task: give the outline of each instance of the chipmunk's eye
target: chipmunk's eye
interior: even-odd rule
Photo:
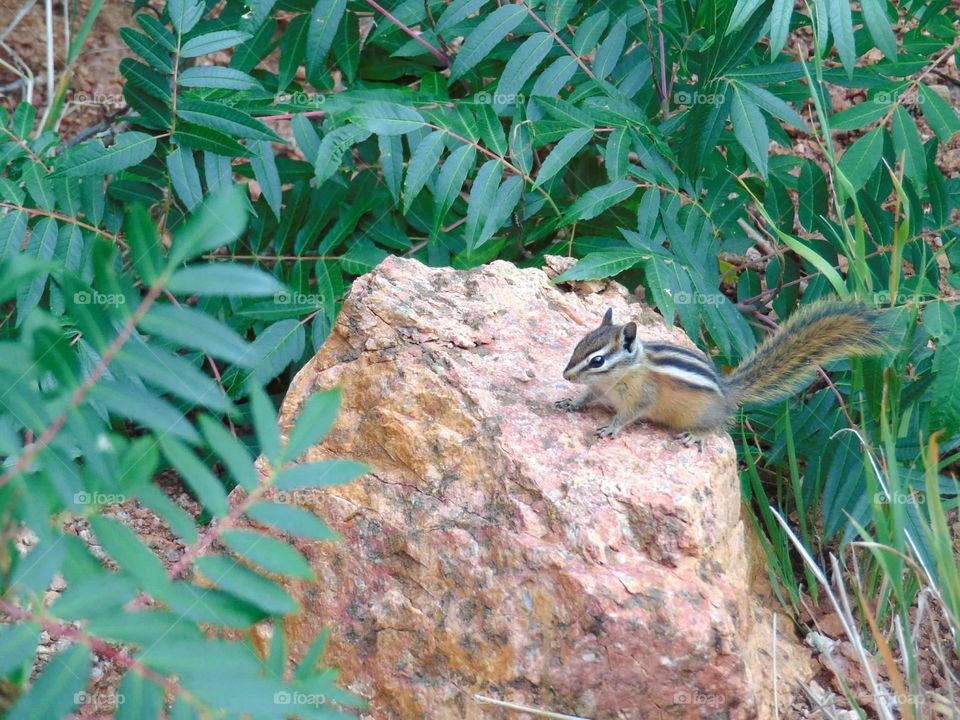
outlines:
[[[602,355],[597,355],[590,359],[589,367],[594,368],[599,368],[604,364],[605,360]]]

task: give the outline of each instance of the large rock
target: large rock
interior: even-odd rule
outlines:
[[[367,461],[376,471],[347,486],[297,493],[295,501],[327,519],[343,540],[306,546],[320,584],[293,587],[305,610],[287,626],[293,647],[302,653],[322,625],[333,629],[327,661],[343,670],[348,687],[369,699],[373,718],[500,718],[506,712],[474,698],[483,696],[588,718],[745,718],[770,716],[774,681],[770,612],[757,597],[765,588],[752,563],[763,562],[745,535],[733,445],[727,434],[710,437],[702,455],[655,428],[636,426],[614,440],[598,441],[592,434],[606,414],[567,415],[553,410],[553,401],[574,391],[560,376],[576,340],[612,306],[618,320],[637,318],[643,338],[691,344],[680,332],[666,329],[658,315],[627,300],[626,290],[615,284],[587,297],[554,288],[544,272],[497,262],[465,273],[392,257],[354,284],[331,338],[297,376],[282,407],[281,424],[286,433],[311,392],[340,385],[344,395],[342,414],[327,441],[307,454],[310,461],[334,455]],[[781,692],[807,668],[807,659],[782,621],[776,660]]]

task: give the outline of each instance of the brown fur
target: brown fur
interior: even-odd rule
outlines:
[[[747,357],[727,379],[733,401],[738,405],[749,402],[772,402],[795,394],[809,382],[815,371],[815,366],[843,357],[875,354],[887,346],[877,322],[879,317],[877,313],[856,302],[822,301],[800,309]]]

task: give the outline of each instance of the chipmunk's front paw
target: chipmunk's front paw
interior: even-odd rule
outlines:
[[[554,404],[555,409],[568,412],[578,412],[585,409],[585,404],[572,398],[567,397],[557,401]]]
[[[704,442],[704,438],[688,431],[677,433],[676,438],[680,443],[686,447],[689,447],[696,444],[700,453],[703,453]]]
[[[599,438],[615,438],[622,428],[612,424],[611,425],[601,426],[595,431],[595,435]]]

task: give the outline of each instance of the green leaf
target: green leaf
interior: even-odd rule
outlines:
[[[743,93],[739,86],[734,88],[731,106],[731,118],[735,136],[757,168],[762,178],[767,176],[769,139],[766,123],[756,104]]]
[[[138,535],[129,528],[113,518],[98,514],[93,514],[88,518],[91,526],[105,552],[119,565],[124,572],[138,581],[144,590],[153,595],[161,594],[169,585],[169,579],[163,563],[153,552],[142,543]]]
[[[387,257],[389,253],[375,245],[366,238],[361,238],[353,243],[341,258],[341,266],[345,272],[356,275],[360,275],[369,272]]]
[[[271,615],[282,615],[297,611],[300,607],[282,588],[251,570],[227,558],[220,556],[205,556],[197,559],[196,566],[210,581],[228,593],[261,609]]]
[[[448,29],[455,26],[477,11],[489,2],[489,0],[453,0],[446,8],[440,16],[437,22],[435,29],[437,33],[442,33]]]
[[[558,172],[568,166],[574,157],[593,137],[593,129],[577,129],[570,133],[560,141],[543,161],[537,174],[534,187],[539,186],[551,178]]]
[[[128,670],[124,676],[119,688],[118,697],[124,700],[119,704],[115,716],[115,720],[140,720],[144,718],[158,718],[163,716],[165,693],[165,688],[153,680],[145,677],[135,670]]]
[[[59,231],[57,223],[53,218],[45,217],[40,219],[31,231],[27,247],[24,254],[39,261],[50,261],[54,256]],[[49,276],[48,271],[44,270],[34,276],[29,285],[19,285],[17,289],[17,323],[20,324],[23,320],[39,303]]]
[[[507,141],[501,121],[491,105],[483,104],[476,108],[476,117],[480,136],[487,148],[498,156],[503,157],[508,151]]]
[[[281,89],[287,89],[299,70],[304,64],[306,54],[307,38],[307,32],[309,28],[309,15],[298,15],[290,21],[280,40],[280,60],[277,87]]]
[[[161,337],[177,346],[197,350],[216,358],[250,368],[253,361],[249,346],[243,338],[226,325],[198,310],[183,306],[179,307],[167,304],[154,304],[139,323],[140,329],[149,334]]]
[[[140,163],[152,154],[156,146],[156,140],[152,136],[139,132],[125,132],[117,136],[115,142],[109,148],[105,148],[100,140],[92,140],[72,148],[66,152],[52,176],[81,177],[85,176],[114,174],[124,169]]]
[[[125,231],[130,250],[130,257],[140,277],[147,286],[151,286],[161,273],[163,258],[159,235],[148,210],[142,204],[136,203],[127,208]]]
[[[304,405],[291,432],[282,456],[284,460],[296,459],[310,448],[318,443],[327,435],[334,425],[341,403],[341,393],[339,389],[313,393]]]
[[[935,91],[926,85],[921,83],[919,87],[920,96],[922,100],[921,107],[923,114],[941,142],[948,143],[960,129],[960,120],[955,109],[948,103]]]
[[[83,644],[76,644],[53,657],[40,673],[30,688],[19,698],[6,716],[7,720],[44,720],[65,717],[77,706],[91,671],[92,662],[89,648]]]
[[[282,531],[292,535],[313,540],[335,540],[338,536],[319,518],[312,513],[293,505],[276,503],[260,502],[249,507],[246,514],[256,522],[270,525]],[[31,653],[36,645],[35,641],[30,649]]]
[[[131,419],[153,430],[162,435],[169,434],[189,442],[198,442],[199,436],[185,417],[170,404],[135,386],[114,381],[102,381],[90,392],[90,397],[105,406],[111,413]]]
[[[465,234],[465,240],[467,247],[471,250],[475,247],[478,236],[486,219],[490,217],[494,209],[494,205],[502,174],[501,162],[494,160],[490,160],[482,165],[472,185],[467,208],[467,216]]]
[[[455,81],[479,63],[513,30],[528,16],[526,10],[522,5],[510,4],[500,7],[485,17],[478,26],[468,34],[454,61],[451,69],[450,82]]]
[[[166,493],[153,484],[148,484],[138,488],[135,494],[143,505],[151,510],[166,522],[172,532],[177,536],[187,545],[191,545],[197,542],[198,536],[194,518],[182,509],[168,497]]]
[[[158,390],[169,393],[184,400],[193,406],[206,408],[220,412],[230,412],[234,409],[229,398],[215,381],[184,358],[160,347],[151,347],[138,340],[131,340],[122,348],[115,361],[118,367],[123,369],[132,376],[138,377],[152,387]]]
[[[263,87],[257,80],[248,74],[232,68],[217,66],[193,66],[182,71],[178,77],[178,82],[181,86],[188,87],[210,88],[240,90],[255,90],[262,91]]]
[[[547,32],[533,34],[525,40],[510,58],[500,77],[493,99],[494,107],[499,108],[515,103],[525,83],[536,70],[539,65],[553,47],[553,37]]]
[[[577,264],[554,279],[553,283],[581,280],[587,280],[602,279],[612,277],[627,269],[631,268],[642,261],[651,257],[649,253],[640,252],[632,248],[625,248],[621,249],[590,253],[577,262]]]
[[[256,470],[253,459],[248,451],[246,446],[235,437],[219,422],[206,414],[199,417],[199,424],[204,436],[211,447],[221,459],[228,470],[231,477],[242,487],[249,492],[257,488],[260,483],[260,478]]]
[[[629,162],[629,155],[631,140],[627,128],[618,128],[609,134],[604,150],[604,163],[609,181],[623,180],[626,175]]]
[[[563,216],[562,223],[566,225],[578,220],[585,220],[592,219],[611,207],[631,196],[637,190],[637,184],[627,180],[622,180],[592,188],[575,201]]]
[[[807,159],[801,168],[798,186],[798,219],[802,227],[809,232],[813,232],[821,218],[827,218],[829,211],[829,189],[826,176],[816,163]]]
[[[860,4],[865,23],[874,42],[888,59],[895,60],[897,53],[896,39],[890,23],[884,11],[885,0],[861,0]]]
[[[403,175],[403,147],[401,138],[397,136],[380,135],[377,140],[380,152],[380,161],[384,179],[389,191],[395,202],[399,202]]]
[[[141,591],[140,584],[130,576],[111,572],[98,572],[79,581],[71,581],[67,588],[55,602],[51,610],[54,616],[67,620],[79,620],[122,612],[123,606],[135,598]]]
[[[200,20],[204,13],[204,2],[201,0],[168,0],[167,7],[167,12],[173,25],[180,34],[188,33],[196,24]]]
[[[378,101],[365,103],[356,108],[351,115],[354,123],[374,133],[381,135],[400,135],[415,131],[422,127],[425,122],[424,118],[414,110],[399,104]]]
[[[310,17],[307,39],[306,56],[307,77],[316,86],[323,87],[312,81],[320,77],[326,57],[336,36],[338,27],[346,9],[346,0],[317,0]]]
[[[416,147],[410,160],[404,184],[404,214],[408,213],[416,197],[422,189],[430,176],[436,169],[444,147],[444,131],[437,130],[422,138]]]
[[[344,154],[356,144],[368,138],[371,134],[369,130],[355,125],[347,125],[336,129],[324,136],[320,144],[314,167],[316,181],[318,185],[324,182],[335,174],[339,168]]]
[[[480,235],[477,239],[474,249],[483,245],[509,220],[515,208],[522,198],[523,192],[523,180],[519,176],[511,175],[499,186],[493,205],[493,209],[487,217]]]
[[[227,495],[222,483],[202,461],[188,448],[183,444],[170,436],[159,436],[158,441],[164,454],[177,470],[182,480],[192,491],[202,505],[215,517],[224,517],[229,511]]]
[[[888,109],[888,105],[874,100],[869,100],[855,105],[835,115],[830,118],[830,130],[860,130],[885,115]]]
[[[778,97],[761,87],[747,83],[738,83],[737,88],[763,110],[791,124],[799,129],[809,132],[809,128],[801,116],[788,104]]]
[[[23,241],[26,236],[27,224],[27,212],[19,211],[11,211],[0,219],[0,261],[9,256],[19,254]]]
[[[845,151],[838,165],[839,169],[850,183],[855,191],[862,189],[879,162],[883,144],[883,128],[878,127],[859,139]]]
[[[247,204],[240,188],[233,184],[208,196],[186,222],[177,228],[168,260],[170,267],[174,266],[205,252],[209,252],[230,244],[242,233],[246,226],[248,218]]]
[[[262,387],[256,382],[249,382],[250,408],[257,438],[260,446],[260,450],[272,464],[278,463],[282,455],[282,444],[276,412],[272,403]]]
[[[199,173],[192,152],[182,147],[178,147],[167,156],[167,167],[174,189],[184,204],[190,212],[201,202],[203,197]]]
[[[152,38],[129,27],[122,27],[119,32],[122,38],[132,50],[142,57],[155,69],[164,74],[172,74],[174,66],[169,52],[160,47]]]
[[[905,174],[918,186],[922,186],[926,173],[926,158],[923,148],[922,140],[915,122],[908,112],[902,105],[898,105],[894,111],[892,126],[892,135],[894,148],[898,162],[903,158]]]
[[[259,532],[247,530],[226,530],[221,535],[221,539],[227,548],[269,572],[292,577],[313,578],[314,574],[309,563],[297,550],[280,540]]]
[[[730,35],[743,27],[762,3],[763,0],[737,0],[725,32],[726,35]]]
[[[943,429],[949,437],[960,431],[960,394],[955,391],[960,385],[960,335],[955,334],[949,343],[943,343],[937,348],[933,361],[933,382],[927,392],[929,397],[938,399],[931,405],[931,430]]]
[[[246,41],[252,37],[249,33],[233,30],[222,30],[208,33],[192,38],[183,43],[180,52],[180,58],[191,58],[215,52],[232,47]]]
[[[0,677],[8,676],[17,668],[32,660],[39,644],[40,627],[32,622],[22,622],[12,625],[0,625],[0,646],[4,650],[0,655]]]
[[[264,329],[250,345],[250,353],[254,363],[252,375],[261,382],[268,382],[280,374],[286,367],[302,358],[305,348],[306,339],[304,326],[300,321],[292,319],[277,322]]]
[[[850,3],[846,0],[826,0],[830,27],[834,35],[834,42],[843,65],[847,73],[848,77],[852,77],[857,56],[852,25],[852,12]]]
[[[275,485],[278,489],[288,491],[309,488],[316,488],[348,483],[366,473],[371,472],[369,466],[351,460],[339,459],[334,459],[310,463],[293,465],[282,470],[275,479]]]
[[[637,234],[641,240],[645,243],[649,242],[653,236],[657,220],[659,216],[660,201],[661,201],[660,193],[657,187],[651,187],[645,191],[639,205],[638,212]]]
[[[307,116],[301,115],[296,115],[291,122],[294,138],[299,148],[307,159],[315,161],[318,157],[320,149],[320,138],[317,134],[312,122]]]
[[[240,297],[261,297],[275,294],[283,290],[283,285],[272,275],[255,267],[231,263],[212,262],[204,264],[194,264],[175,272],[167,284],[167,289],[174,294],[185,295]]]
[[[177,109],[179,116],[190,122],[240,138],[256,140],[282,140],[269,128],[246,113],[226,105],[202,100],[184,100],[179,103]]]
[[[572,49],[577,56],[583,56],[593,49],[607,26],[609,21],[609,14],[608,10],[604,9],[599,12],[595,13],[584,20],[575,33],[572,44]]]
[[[628,28],[622,18],[614,23],[613,27],[597,50],[593,64],[593,70],[596,78],[603,79],[611,74],[622,56]]]
[[[794,9],[794,4],[793,0],[774,0],[770,16],[770,35],[771,57],[775,59],[778,56],[785,46],[789,31],[790,23]]]
[[[174,144],[182,145],[227,157],[240,157],[247,154],[247,149],[228,134],[223,132],[185,121],[177,122],[177,129],[173,136]]]
[[[51,211],[55,209],[56,200],[50,180],[44,167],[39,163],[29,160],[21,175],[21,180],[36,205],[41,209]]]
[[[251,163],[255,178],[259,185],[262,194],[277,219],[279,219],[282,207],[282,194],[281,181],[272,146],[268,141],[256,141],[249,145],[252,153]]]
[[[120,62],[120,72],[127,79],[128,83],[136,88],[145,92],[150,96],[159,100],[169,107],[171,100],[170,78],[166,75],[160,73],[148,66],[129,58],[123,58]]]
[[[439,228],[459,195],[467,174],[474,165],[476,157],[476,152],[472,145],[463,145],[451,153],[441,168],[435,187],[435,199],[434,228]]]

